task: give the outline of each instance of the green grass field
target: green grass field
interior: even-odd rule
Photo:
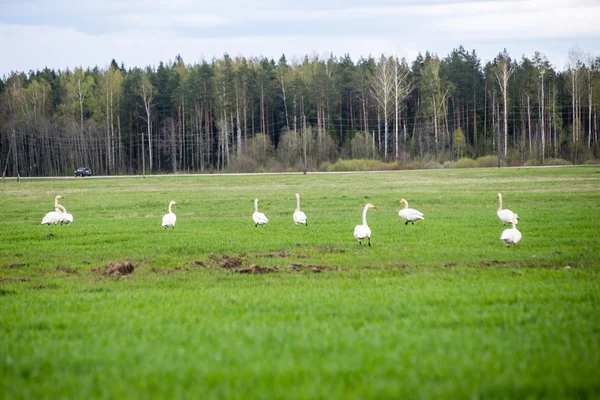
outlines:
[[[335,174],[222,176],[187,176],[105,179],[11,180],[0,186],[0,351],[0,398],[300,398],[304,399],[395,398],[600,398],[600,168],[588,167],[441,170]],[[518,213],[522,241],[510,249],[499,238],[504,227],[496,215],[498,191],[503,193],[504,206]],[[66,197],[60,201],[74,217],[72,226],[46,226],[39,223],[59,193]],[[377,205],[368,214],[373,246],[359,245],[352,234],[366,202]],[[406,227],[397,214],[400,197],[425,214],[425,220]],[[294,193],[299,192],[310,226],[293,226]],[[165,230],[159,224],[170,200],[176,200],[177,228]],[[134,261],[135,271],[123,276],[108,276],[106,265]],[[260,199],[259,208],[271,220],[267,226],[255,228],[252,219],[254,197]]]

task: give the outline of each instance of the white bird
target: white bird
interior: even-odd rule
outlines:
[[[58,209],[58,199],[63,198],[62,194],[55,197],[55,206],[54,204],[55,211],[48,212],[44,217],[41,223],[41,224],[45,224],[49,225],[54,224],[56,225],[60,220],[60,212]]]
[[[518,223],[518,215],[510,210],[506,209],[502,209],[502,197],[501,193],[498,193],[499,206],[498,209],[497,214],[500,220],[505,224],[511,224],[513,220],[513,216],[516,220],[516,223]]]
[[[297,201],[297,206],[295,211],[293,214],[293,218],[294,222],[296,225],[301,224],[306,224],[307,227],[308,225],[307,218],[304,212],[300,210],[300,197],[299,192],[295,194]]]
[[[359,242],[362,246],[362,240],[366,238],[368,239],[368,245],[371,246],[370,239],[371,231],[367,224],[366,216],[368,209],[376,207],[372,204],[368,202],[363,209],[362,218],[362,224],[355,227],[354,232],[354,236]]]
[[[408,203],[403,197],[398,204],[404,203],[405,205],[404,209],[403,209],[398,212],[399,216],[405,220],[405,226],[410,222],[414,225],[415,221],[420,220],[424,220],[424,214],[417,210],[408,207]]]
[[[265,214],[258,211],[258,199],[255,199],[254,202],[255,207],[255,211],[252,216],[256,228],[259,224],[263,226],[269,222]]]
[[[60,204],[57,204],[57,211],[60,211],[60,215],[59,219],[62,226],[64,224],[68,225],[73,222],[73,218],[72,214],[68,213],[65,207]]]
[[[504,241],[508,246],[515,245],[521,240],[522,236],[521,232],[516,228],[517,219],[515,214],[511,222],[512,228],[504,230],[501,235],[500,239]]]
[[[163,216],[162,221],[162,226],[166,229],[167,227],[171,227],[174,229],[176,221],[176,216],[173,212],[172,209],[172,205],[176,205],[177,204],[174,200],[169,203],[168,209],[168,213]]]

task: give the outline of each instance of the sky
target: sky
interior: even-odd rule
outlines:
[[[307,56],[341,57],[347,54],[355,61],[362,57],[388,55],[404,57],[410,62],[420,53],[430,52],[442,58],[461,45],[468,51],[475,50],[484,64],[505,49],[514,60],[532,56],[537,51],[546,56],[555,69],[564,70],[571,50],[576,48],[585,55],[600,56],[600,0],[375,0],[369,1],[347,0],[201,0],[0,0],[0,77],[7,77],[12,71],[27,72],[47,67],[57,70],[94,67],[104,68],[114,59],[127,68],[153,66],[171,61],[179,54],[187,65],[222,57],[226,53],[232,56],[279,58],[283,53],[290,64]]]

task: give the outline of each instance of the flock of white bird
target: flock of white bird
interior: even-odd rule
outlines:
[[[521,240],[522,236],[521,232],[515,227],[518,222],[518,215],[510,210],[502,208],[502,195],[498,192],[499,207],[497,213],[499,219],[505,224],[511,224],[513,228],[505,229],[501,234],[500,239],[505,242],[508,246],[517,244]],[[42,224],[70,224],[73,220],[73,216],[66,212],[68,211],[57,201],[65,197],[59,194],[55,199],[54,210],[46,214],[42,220]],[[354,232],[354,236],[362,246],[362,240],[367,239],[369,247],[371,244],[371,230],[367,223],[367,211],[372,208],[376,208],[373,204],[368,203],[363,207],[362,218],[362,224],[355,226]],[[424,214],[415,209],[409,208],[408,201],[403,198],[397,204],[404,204],[404,208],[398,212],[399,216],[404,220],[406,226],[409,222],[414,225],[416,220],[424,220]],[[172,206],[178,204],[174,201],[171,201],[168,206],[168,213],[163,216],[162,221],[162,225],[166,230],[169,226],[174,230],[176,222],[176,215],[172,210]],[[300,210],[300,194],[296,193],[297,206],[293,214],[294,225],[303,224],[308,227],[308,219],[305,213]],[[255,210],[252,216],[255,226],[261,225],[262,226],[266,225],[269,221],[265,214],[258,210],[259,199],[254,199]]]

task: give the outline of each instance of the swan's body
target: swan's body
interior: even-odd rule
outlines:
[[[299,193],[296,193],[297,205],[296,209],[293,215],[293,220],[296,225],[301,224],[306,224],[307,227],[308,225],[307,218],[305,214],[305,213],[300,210],[300,197]]]
[[[59,209],[58,208],[58,200],[64,196],[58,194],[55,198],[55,203],[54,205],[55,211],[48,212],[44,217],[41,223],[41,224],[45,224],[49,225],[53,224],[57,225],[59,221],[60,223],[60,216],[61,214]]]
[[[508,246],[515,245],[521,240],[522,236],[521,232],[516,228],[517,219],[516,215],[511,222],[512,228],[504,230],[501,235],[500,239],[504,241]]]
[[[497,212],[497,214],[500,220],[505,224],[511,224],[513,221],[513,216],[516,221],[515,223],[518,223],[518,215],[510,210],[506,209],[502,209],[502,197],[501,193],[498,193],[499,206]]]
[[[399,202],[399,204],[405,203],[405,207],[399,211],[398,215],[405,220],[405,226],[410,222],[414,225],[415,221],[424,219],[424,214],[417,210],[408,207],[408,203],[403,197]]]
[[[57,204],[57,209],[55,210],[60,212],[59,220],[60,220],[61,225],[65,224],[68,225],[73,222],[73,218],[72,214],[68,213],[65,207],[60,204]]]
[[[166,229],[167,227],[171,227],[174,229],[176,221],[176,216],[172,211],[172,205],[178,204],[174,200],[169,203],[168,209],[168,213],[163,216],[162,221],[162,226]]]
[[[367,224],[366,216],[368,209],[376,207],[372,204],[368,202],[363,209],[362,220],[362,224],[355,227],[354,232],[354,236],[359,242],[362,246],[362,240],[366,238],[368,241],[368,245],[371,246],[370,239],[371,231]]]
[[[255,207],[255,211],[252,216],[255,226],[261,225],[263,226],[269,222],[265,214],[258,211],[258,199],[254,200]]]

